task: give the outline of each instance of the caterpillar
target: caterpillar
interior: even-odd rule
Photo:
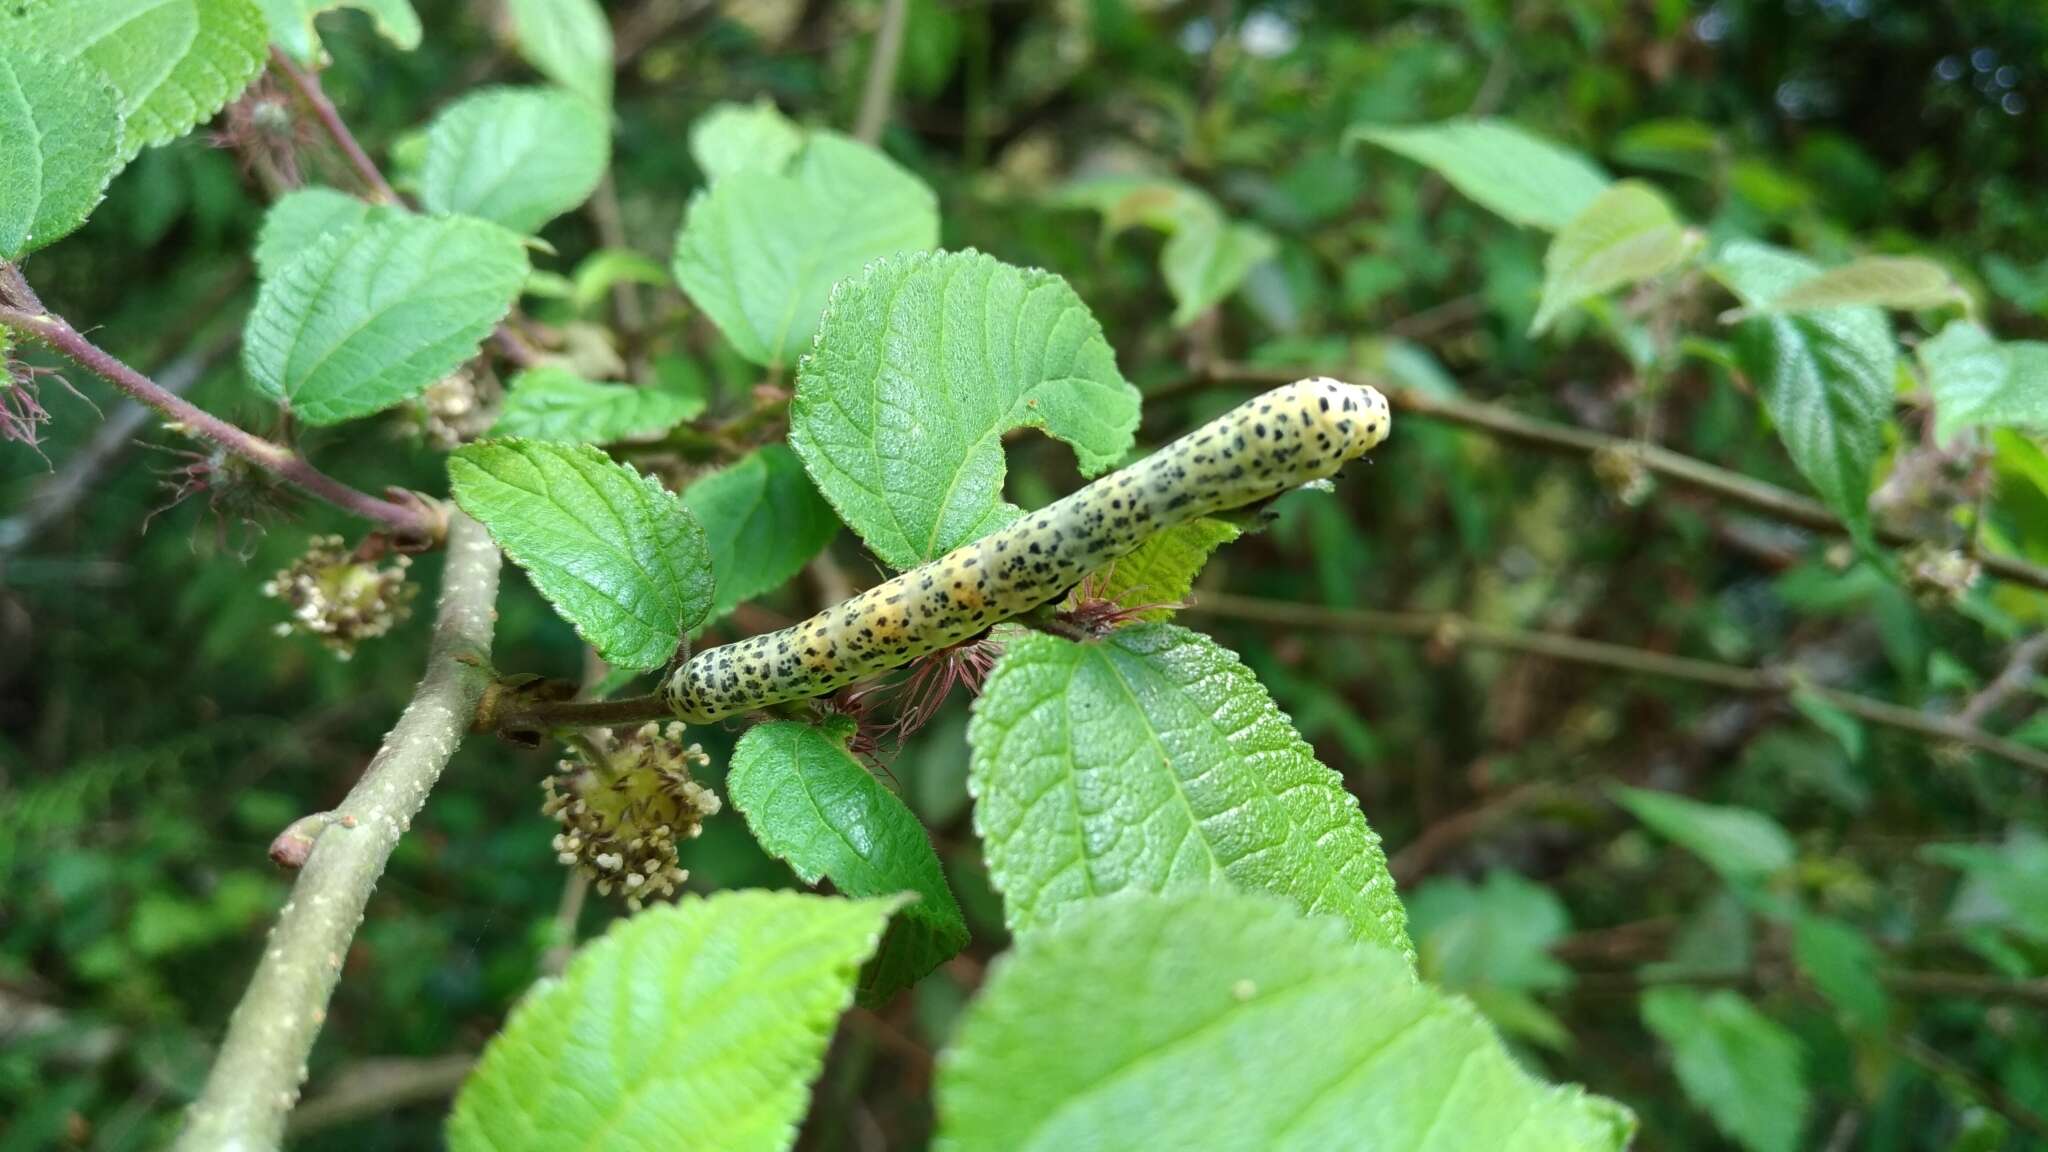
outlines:
[[[1384,440],[1391,428],[1388,403],[1376,389],[1315,377],[1269,391],[1166,446],[1140,462],[1098,480],[1045,508],[788,628],[702,651],[673,673],[664,690],[676,717],[700,724],[781,702],[824,694],[966,640],[998,622],[1029,611],[1063,594],[1093,570],[1131,551],[1154,533],[1201,516],[1261,503],[1302,485],[1328,477]]]

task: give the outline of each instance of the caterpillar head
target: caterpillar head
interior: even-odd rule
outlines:
[[[1372,386],[1352,385],[1329,377],[1315,377],[1299,381],[1281,390],[1306,408],[1313,410],[1317,418],[1336,432],[1338,453],[1342,460],[1351,460],[1363,455],[1384,441],[1391,432],[1391,411],[1385,396]]]

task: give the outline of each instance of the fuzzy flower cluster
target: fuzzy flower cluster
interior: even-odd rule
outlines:
[[[614,741],[608,732],[599,732],[545,780],[543,812],[555,818],[565,829],[554,837],[553,846],[561,863],[581,870],[593,880],[600,894],[620,893],[636,911],[647,901],[675,897],[689,873],[679,866],[678,844],[701,834],[703,820],[722,810],[722,799],[694,779],[691,770],[709,765],[709,758],[698,744],[682,745],[683,725],[648,723],[623,740]]]
[[[348,660],[360,642],[384,635],[408,616],[416,588],[405,580],[410,558],[400,554],[381,564],[355,558],[338,535],[313,537],[305,554],[262,586],[265,595],[283,602],[291,609],[292,618],[276,627],[281,636],[298,630],[317,637],[342,660]]]
[[[1908,548],[1901,556],[1905,585],[1920,603],[1931,608],[1945,607],[1961,602],[1982,574],[1981,562],[1959,549],[1945,549],[1928,543]]]

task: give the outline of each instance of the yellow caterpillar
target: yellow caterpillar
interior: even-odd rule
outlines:
[[[675,714],[686,722],[703,723],[781,702],[817,696],[938,651],[1058,597],[1095,569],[1133,550],[1154,533],[1197,517],[1256,504],[1334,473],[1384,440],[1391,428],[1388,403],[1377,390],[1317,377],[1283,386],[1247,402],[1144,459],[1003,528],[791,627],[701,652],[674,673],[665,688]]]

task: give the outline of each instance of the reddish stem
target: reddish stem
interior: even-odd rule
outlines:
[[[316,75],[301,67],[280,50],[273,48],[271,54],[272,67],[280,73],[308,106],[325,131],[344,155],[354,172],[370,191],[372,200],[395,204],[403,201],[353,135],[336,107],[324,92]]]
[[[113,384],[127,395],[179,423],[188,433],[246,459],[313,496],[361,518],[382,524],[411,541],[435,541],[441,536],[441,520],[425,504],[401,503],[374,497],[325,474],[289,448],[257,436],[211,414],[161,386],[86,339],[59,316],[0,307],[0,325],[44,345]],[[8,265],[0,265],[10,286],[19,274]]]

